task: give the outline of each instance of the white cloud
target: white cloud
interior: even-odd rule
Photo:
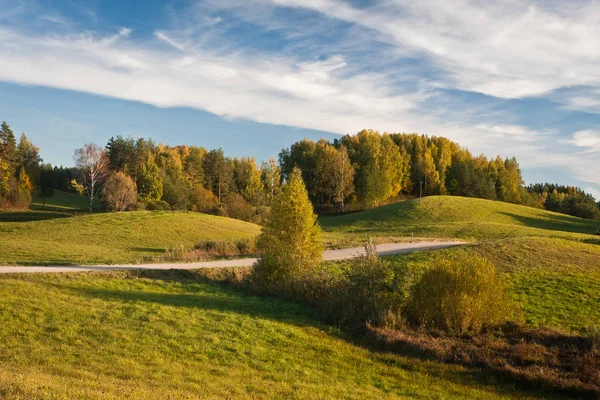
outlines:
[[[573,144],[578,147],[583,148],[588,151],[593,152],[600,152],[600,131],[584,130],[575,132],[572,136],[573,136]]]
[[[446,136],[477,153],[484,152],[489,156],[517,156],[522,166],[541,165],[566,169],[585,182],[600,184],[600,167],[591,154],[576,155],[591,149],[584,134],[572,138],[567,145],[574,149],[555,149],[557,132],[535,130],[516,124],[508,118],[500,124],[498,116],[473,118],[473,111],[455,112],[440,107],[424,109],[432,85],[476,91],[499,97],[522,97],[572,85],[600,85],[597,71],[600,44],[592,16],[597,14],[564,7],[561,11],[522,6],[520,2],[505,5],[463,2],[449,6],[445,3],[430,1],[405,3],[386,1],[371,9],[358,9],[330,0],[256,0],[261,4],[308,8],[376,31],[377,36],[361,40],[386,39],[402,55],[428,58],[446,74],[422,85],[418,80],[412,88],[397,84],[398,79],[410,82],[414,77],[401,68],[383,71],[369,68],[369,59],[362,66],[346,54],[314,43],[314,53],[305,58],[286,51],[278,53],[205,45],[195,29],[155,30],[153,42],[135,42],[130,28],[123,28],[116,34],[104,37],[89,33],[61,35],[35,35],[0,27],[0,80],[74,90],[147,103],[160,107],[194,107],[225,117],[344,133],[353,133],[365,127],[392,132],[415,132]],[[238,0],[223,0],[229,7],[239,7]],[[228,21],[218,20],[211,29],[220,29]],[[588,45],[578,42],[589,38]],[[203,15],[205,25],[212,25]],[[281,23],[276,29],[287,29]]]
[[[448,74],[437,83],[443,87],[458,88],[504,98],[518,98],[539,95],[564,87],[579,85],[600,86],[598,67],[600,63],[600,2],[580,2],[552,7],[552,3],[539,3],[513,0],[482,2],[463,0],[448,1],[440,0],[407,1],[385,0],[372,7],[356,8],[338,0],[264,0],[261,2],[281,7],[305,8],[376,31],[382,39],[390,42],[401,52],[429,58]]]

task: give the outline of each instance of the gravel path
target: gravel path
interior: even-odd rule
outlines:
[[[51,273],[96,271],[125,270],[152,269],[156,270],[173,269],[185,269],[240,267],[251,266],[256,262],[257,258],[242,258],[238,259],[223,260],[189,263],[134,264],[110,265],[70,266],[0,266],[0,273]],[[426,242],[408,243],[397,243],[376,245],[379,255],[390,255],[411,252],[421,250],[439,249],[464,244],[464,242],[456,241],[441,242],[431,241]],[[339,260],[350,259],[364,253],[364,247],[356,247],[336,250],[328,250],[323,253],[323,260]]]

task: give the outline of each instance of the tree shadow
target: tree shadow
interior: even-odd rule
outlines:
[[[547,230],[560,231],[593,235],[596,231],[598,229],[597,222],[591,220],[579,219],[570,216],[553,213],[554,214],[545,216],[544,219],[522,216],[507,212],[499,212],[529,227]]]
[[[55,219],[68,218],[73,217],[72,213],[65,212],[49,211],[7,211],[5,212],[0,212],[0,222],[6,222],[11,223],[24,222],[39,221]]]
[[[429,354],[416,347],[394,345],[390,346],[369,335],[346,332],[328,324],[312,309],[302,304],[269,296],[255,296],[235,288],[230,283],[218,282],[198,275],[191,271],[174,270],[168,271],[139,270],[130,273],[137,277],[167,281],[175,281],[183,285],[189,284],[187,293],[170,293],[104,289],[100,287],[86,288],[68,286],[70,291],[90,298],[131,302],[145,302],[176,307],[193,308],[213,312],[221,312],[238,314],[304,327],[316,328],[333,337],[363,348],[373,353],[374,360],[380,363],[391,364],[408,371],[417,370],[453,383],[465,385],[474,382],[491,387],[497,393],[508,395],[515,395],[514,389],[527,391],[527,396],[543,398],[556,398],[555,388],[547,388],[539,382],[533,382],[511,373],[481,365],[463,365],[464,369],[456,370],[440,369],[439,364],[445,362],[436,359]],[[51,284],[64,289],[64,285]],[[389,357],[394,354],[401,358]],[[193,285],[203,282],[202,286]]]

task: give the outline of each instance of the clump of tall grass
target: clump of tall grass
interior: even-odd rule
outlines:
[[[254,238],[244,238],[246,239],[217,241],[207,240],[198,242],[193,249],[185,248],[183,245],[178,247],[169,249],[155,260],[159,262],[190,262],[205,261],[215,257],[231,257],[253,255],[257,254],[256,241]]]

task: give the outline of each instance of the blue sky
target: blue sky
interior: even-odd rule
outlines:
[[[253,155],[259,160],[276,157],[281,148],[303,138],[330,138],[368,128],[391,132],[415,132],[449,137],[477,154],[517,156],[527,182],[543,181],[576,184],[600,198],[600,3],[596,1],[418,1],[260,0],[90,1],[0,0],[0,119],[7,120],[17,132],[25,131],[40,148],[46,162],[70,165],[73,149],[90,140],[102,144],[113,134],[150,137],[168,144],[197,144],[208,148],[223,147],[228,155]]]

